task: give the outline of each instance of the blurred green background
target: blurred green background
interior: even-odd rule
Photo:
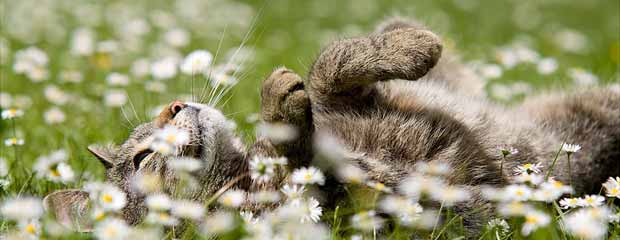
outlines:
[[[500,97],[499,101],[510,103],[518,102],[521,96],[549,89],[569,87],[580,81],[570,71],[586,72],[599,83],[618,83],[620,71],[620,0],[479,1],[475,0],[412,1],[334,0],[294,1],[281,0],[259,1],[213,1],[207,0],[153,1],[149,0],[127,1],[40,0],[32,1],[1,0],[0,92],[9,95],[11,100],[4,108],[11,106],[23,109],[26,115],[14,121],[16,134],[25,140],[25,144],[17,148],[18,163],[13,147],[0,146],[0,155],[14,167],[10,177],[13,182],[2,195],[21,191],[36,195],[43,195],[55,189],[80,186],[80,182],[65,185],[29,179],[32,164],[37,157],[58,149],[65,149],[70,155],[69,163],[79,173],[89,172],[82,179],[101,178],[103,170],[86,151],[86,146],[93,143],[122,142],[135,124],[149,120],[154,108],[190,93],[192,84],[196,93],[201,93],[203,85],[209,84],[205,77],[200,76],[193,78],[179,73],[173,79],[163,80],[167,90],[160,93],[145,91],[145,83],[155,81],[148,75],[138,77],[132,74],[131,65],[138,59],[145,58],[151,61],[170,55],[182,57],[197,49],[206,49],[216,55],[215,63],[223,63],[238,46],[244,45],[247,54],[241,71],[235,74],[239,81],[217,106],[238,123],[238,133],[250,142],[254,135],[252,118],[259,109],[259,88],[261,80],[278,66],[285,66],[304,76],[322,47],[336,39],[362,35],[373,30],[375,25],[391,15],[417,19],[440,35],[448,48],[455,49],[466,63],[479,70],[486,80],[491,95]],[[49,62],[46,67],[49,76],[44,81],[36,82],[14,71],[15,52],[35,45],[47,54]],[[75,56],[70,53],[72,35],[79,26],[93,30],[97,42],[112,40],[118,47],[108,55]],[[539,74],[536,62],[506,68],[497,52],[515,45],[525,46],[540,58],[552,58],[558,66],[551,74]],[[104,93],[110,89],[123,90],[130,99],[122,108],[108,107],[103,104]],[[172,28],[184,29],[190,37],[189,44],[171,47],[163,35]],[[52,103],[44,92],[51,84],[70,96],[65,104]],[[112,71],[130,76],[130,84],[122,87],[106,85],[106,78]],[[67,120],[54,124],[45,123],[44,113],[55,106],[65,114]],[[3,120],[0,125],[2,139],[13,137],[11,121]],[[62,79],[65,71],[79,72],[82,76],[82,82],[72,83]],[[521,87],[516,97],[501,97],[505,92],[517,91],[514,82],[519,82]],[[101,61],[109,61],[103,68]],[[138,34],[130,32],[148,30]]]

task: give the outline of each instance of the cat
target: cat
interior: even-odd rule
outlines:
[[[132,176],[141,172],[156,172],[163,178],[163,192],[174,192],[177,177],[165,164],[167,157],[152,152],[142,142],[152,137],[153,131],[169,124],[190,131],[190,143],[182,148],[182,155],[202,160],[203,168],[195,173],[201,187],[187,193],[185,197],[203,202],[228,183],[234,181],[233,187],[250,191],[277,185],[286,179],[285,171],[278,175],[271,186],[251,182],[248,163],[254,157],[288,157],[288,169],[309,165],[314,158],[313,137],[325,132],[340,141],[351,157],[341,160],[354,164],[365,171],[371,179],[395,187],[414,170],[415,163],[420,161],[446,163],[455,171],[446,178],[448,183],[466,186],[473,194],[472,199],[453,208],[464,217],[464,224],[475,231],[492,212],[492,206],[479,195],[481,185],[502,186],[512,181],[514,167],[525,163],[539,162],[548,167],[562,142],[580,143],[584,150],[573,154],[572,181],[576,192],[598,192],[601,184],[607,177],[620,175],[620,93],[609,88],[600,87],[563,93],[551,93],[527,98],[520,106],[508,108],[494,103],[484,97],[483,83],[453,55],[444,51],[439,37],[420,24],[403,18],[392,18],[379,25],[375,31],[367,36],[336,41],[325,47],[313,64],[305,80],[287,68],[278,68],[263,81],[261,92],[261,118],[268,123],[286,123],[297,127],[300,136],[291,142],[276,143],[261,137],[247,149],[234,132],[234,125],[219,110],[207,105],[176,101],[167,106],[155,120],[136,127],[123,145],[102,147],[92,146],[88,148],[106,167],[106,179],[127,193],[128,204],[122,211],[123,218],[130,224],[139,224],[146,212],[144,196],[130,187]],[[45,205],[64,225],[76,227],[87,211],[88,193],[81,190],[61,190],[48,195],[44,200]],[[566,183],[569,179],[566,163],[558,160],[551,175]],[[512,146],[520,151],[507,157],[501,169],[502,156],[498,153],[498,146]],[[332,203],[338,199],[337,190],[326,192],[334,195]],[[326,188],[338,189],[338,183],[330,184]]]

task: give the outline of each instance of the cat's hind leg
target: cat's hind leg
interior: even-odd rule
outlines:
[[[313,107],[334,107],[338,106],[345,107],[352,103],[359,102],[372,91],[369,86],[375,82],[396,79],[415,80],[425,75],[437,62],[441,54],[442,46],[438,37],[428,31],[411,29],[399,29],[383,33],[378,33],[365,37],[346,39],[334,42],[325,48],[314,63],[308,77],[308,91]]]
[[[418,81],[430,81],[442,83],[451,90],[460,92],[467,95],[484,97],[485,93],[484,89],[485,83],[472,69],[463,64],[461,58],[456,49],[446,46],[443,50],[441,57],[433,68]],[[376,26],[375,33],[383,33],[401,29],[432,30],[419,21],[397,16],[388,18]]]

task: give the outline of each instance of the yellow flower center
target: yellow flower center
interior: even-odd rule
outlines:
[[[34,235],[35,233],[36,235],[36,227],[34,226],[35,225],[31,223],[31,224],[26,225],[25,230],[26,232]]]
[[[159,218],[160,216],[160,220],[164,220],[165,221],[169,219],[171,217],[166,213],[160,213]]]
[[[576,204],[577,203],[577,199],[573,198],[571,199],[569,199],[569,203],[572,204]]]
[[[100,221],[104,219],[106,216],[104,212],[99,212],[101,213],[97,213],[95,216],[95,220],[97,221]]]
[[[103,202],[107,203],[111,203],[113,201],[113,197],[109,194],[104,194],[102,197]]]
[[[10,141],[11,144],[17,144],[17,140],[18,142],[17,138],[11,138]]]
[[[615,195],[619,194],[620,193],[620,189],[618,188],[613,188],[610,190],[610,194]]]
[[[558,181],[554,181],[553,183],[553,187],[554,186],[557,188],[559,188],[563,186],[563,184],[562,183]]]
[[[523,167],[527,169],[531,169],[532,165],[531,163],[526,163],[528,164],[524,164]]]
[[[522,190],[518,190],[514,193],[519,196],[523,196],[524,195],[524,191]]]
[[[381,183],[376,183],[375,186],[375,188],[379,190],[383,190],[385,187],[385,185]]]
[[[11,115],[15,115],[17,113],[17,109],[13,108],[12,108],[8,110],[10,114]]]
[[[312,174],[308,173],[304,175],[304,180],[308,181],[312,179]]]
[[[586,198],[586,202],[589,203],[593,203],[594,201],[594,199],[592,198]]]
[[[533,216],[527,216],[526,218],[526,222],[529,223],[534,224],[538,222],[538,218],[537,218]]]
[[[53,177],[57,177],[61,176],[60,172],[56,169],[50,169],[50,173]]]
[[[110,237],[114,237],[116,236],[118,231],[113,227],[108,227],[105,231],[105,235]]]

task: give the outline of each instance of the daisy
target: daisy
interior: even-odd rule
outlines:
[[[162,141],[173,146],[179,146],[188,144],[190,140],[190,136],[188,131],[183,129],[178,128],[170,125],[166,125],[163,129],[157,129],[154,133],[155,141]]]
[[[128,76],[127,75],[115,72],[111,72],[113,73],[108,74],[106,78],[106,82],[111,86],[128,86],[130,81]]]
[[[239,213],[245,224],[250,225],[257,224],[259,221],[260,220],[253,215],[255,214],[249,211],[240,211]]]
[[[172,169],[179,172],[193,172],[198,170],[201,169],[202,165],[201,161],[193,158],[189,158],[186,157],[182,158],[176,158],[171,160],[167,162],[167,165]]]
[[[172,78],[177,75],[177,61],[175,58],[171,57],[167,57],[156,61],[151,64],[151,75],[156,79],[164,80]]]
[[[21,220],[38,219],[44,212],[43,206],[41,200],[37,198],[29,197],[23,197],[19,198],[15,198],[4,201],[0,209],[1,215],[8,219],[17,220]]]
[[[391,188],[380,182],[373,181],[369,181],[365,184],[368,186],[378,191],[384,192],[387,193],[391,193],[393,192],[392,188]]]
[[[1,114],[3,120],[4,119],[12,119],[17,118],[23,116],[24,113],[23,110],[18,109],[14,108],[9,108],[11,109],[3,110]]]
[[[383,220],[380,218],[376,216],[376,212],[374,211],[364,211],[356,214],[351,217],[351,223],[352,227],[363,231],[375,231],[379,229],[383,226]]]
[[[163,82],[159,81],[147,81],[149,82],[145,82],[145,86],[144,87],[146,91],[151,92],[161,93],[165,92],[167,88],[165,84]],[[155,115],[158,115],[161,110],[162,109],[158,107],[157,110],[157,114]]]
[[[322,215],[322,209],[319,205],[319,203],[315,198],[311,197],[305,201],[302,201],[298,202],[302,208],[303,214],[300,220],[301,223],[312,222],[317,223]]]
[[[580,198],[579,201],[578,205],[584,207],[597,207],[603,205],[605,201],[605,199],[603,196],[597,195],[587,195],[583,198]]]
[[[173,201],[171,212],[174,216],[178,216],[178,217],[196,220],[201,218],[204,216],[205,210],[204,206],[197,202],[186,200],[179,200],[174,202]]]
[[[240,190],[229,190],[223,194],[218,198],[218,202],[224,206],[233,208],[237,208],[241,206],[245,201],[246,194],[244,191]]]
[[[298,135],[297,128],[291,125],[285,124],[276,124],[262,123],[257,125],[256,132],[259,137],[268,139],[275,143],[289,142],[297,138]]]
[[[544,180],[543,176],[537,174],[524,172],[522,173],[521,173],[514,178],[515,182],[520,183],[529,183],[534,185],[538,185],[544,181]]]
[[[456,203],[466,201],[472,196],[466,189],[452,186],[448,186],[443,188],[435,190],[436,191],[431,191],[430,197],[436,201],[441,202],[447,206],[452,206]]]
[[[145,201],[148,208],[152,210],[160,211],[164,211],[169,210],[172,206],[172,202],[170,198],[165,194],[164,194],[159,193],[147,196]]]
[[[413,174],[402,181],[399,186],[399,190],[404,194],[415,199],[419,198],[423,194],[431,193],[431,192],[445,187],[445,184],[440,178],[432,176],[427,176],[420,174]]]
[[[598,83],[599,79],[597,76],[583,69],[577,68],[573,68],[568,70],[568,74],[575,84],[579,86],[590,86]]]
[[[518,149],[515,148],[510,146],[500,146],[498,147],[499,151],[503,157],[506,157],[510,155],[514,155],[518,153],[519,152]]]
[[[274,162],[272,158],[261,157],[256,155],[250,162],[250,166],[249,166],[251,173],[251,178],[258,182],[267,182],[273,177],[274,173],[275,166]]]
[[[542,212],[535,210],[531,210],[526,213],[524,217],[525,217],[525,222],[523,225],[521,232],[524,236],[527,236],[532,232],[541,227],[543,227],[549,224],[551,220],[551,219],[548,215],[543,212]]]
[[[514,201],[526,201],[530,199],[533,190],[525,185],[509,185],[504,189],[504,193],[503,193],[507,200],[508,199]]]
[[[434,175],[441,176],[449,174],[451,171],[450,165],[446,163],[438,162],[420,162],[415,164],[416,171],[423,174]]]
[[[188,31],[184,29],[180,28],[172,28],[164,33],[164,41],[168,44],[173,47],[183,47],[190,43],[190,35]]]
[[[422,206],[418,203],[410,199],[393,195],[389,195],[383,199],[379,203],[379,207],[384,211],[398,218],[401,223],[409,226],[420,217],[420,215],[423,211]]]
[[[148,75],[149,73],[150,67],[150,63],[148,59],[144,58],[140,58],[140,59],[135,60],[131,65],[130,71],[132,75],[138,78],[142,78]]]
[[[362,183],[362,182],[366,181],[367,177],[366,173],[364,171],[357,167],[353,165],[349,164],[345,164],[344,166],[337,168],[337,173],[340,178],[343,181],[347,183],[358,184]]]
[[[603,183],[603,187],[604,187],[606,192],[606,196],[620,198],[620,177],[616,177],[616,178],[611,177],[606,181],[608,182]],[[1,177],[1,173],[0,175]]]
[[[557,61],[553,58],[544,58],[540,60],[537,65],[537,69],[538,73],[544,75],[548,75],[554,72],[558,69],[558,65]]]
[[[19,221],[18,226],[18,227],[21,231],[21,233],[25,236],[27,236],[27,239],[38,239],[38,238],[41,233],[41,228],[40,223],[36,220],[25,220]]]
[[[577,144],[571,144],[563,143],[562,148],[562,150],[570,154],[570,153],[574,153],[579,151],[581,148],[581,146]]]
[[[210,66],[213,59],[213,55],[209,52],[205,50],[197,50],[192,52],[185,58],[181,64],[180,68],[182,72],[186,74],[191,75],[198,73],[202,73],[206,71]]]
[[[520,165],[516,167],[514,171],[516,174],[520,174],[527,173],[527,174],[534,173],[541,173],[542,164],[540,163],[533,163],[535,164],[529,163],[525,163],[527,164]]]
[[[169,155],[173,154],[175,150],[173,146],[163,141],[153,141],[148,148],[156,152],[160,153],[164,155]]]
[[[251,198],[253,202],[258,203],[274,203],[280,200],[280,193],[276,191],[272,191],[262,190],[264,191],[259,191],[252,194]]]
[[[509,217],[514,216],[522,216],[532,209],[532,208],[529,204],[521,203],[523,202],[514,201],[514,202],[499,204],[498,211],[501,215]]]
[[[66,118],[64,113],[58,108],[57,107],[53,107],[44,112],[44,119],[46,123],[52,125],[52,124],[56,124],[64,122]]]
[[[153,211],[148,213],[145,220],[148,223],[159,225],[168,226],[174,226],[178,224],[179,223],[179,219],[175,217],[170,215],[168,212],[162,211]]]
[[[287,198],[288,201],[300,199],[305,191],[305,187],[302,185],[292,185],[286,184],[279,190],[282,191]]]
[[[573,188],[571,186],[565,185],[562,182],[558,181],[551,177],[548,181],[545,182],[540,185],[541,189],[552,191],[556,197],[557,198],[564,194],[572,193],[573,192]]]
[[[586,209],[581,209],[564,217],[562,222],[568,232],[572,235],[580,239],[603,239],[606,235],[608,226],[607,221],[602,221],[597,217],[591,213],[591,208]]]
[[[203,230],[206,234],[211,235],[223,234],[228,232],[234,229],[236,225],[235,217],[230,212],[219,211],[214,214],[207,217],[203,225]]]
[[[117,187],[112,185],[107,184],[102,187],[101,191],[97,195],[97,202],[104,210],[109,211],[118,211],[122,209],[127,204],[126,194]]]
[[[124,91],[120,90],[108,90],[104,95],[104,104],[109,107],[120,107],[124,105],[127,101],[128,99],[127,95]]]
[[[4,141],[5,146],[20,146],[24,144],[26,142],[22,139],[21,139],[13,137],[14,138],[9,138]]]
[[[94,234],[98,239],[103,240],[109,240],[124,239],[128,236],[130,231],[130,227],[122,220],[115,218],[111,218],[105,220],[99,224],[95,227]]]
[[[154,193],[160,191],[161,186],[162,184],[161,177],[157,174],[145,172],[138,172],[132,177],[131,182],[132,187],[142,193]]]
[[[310,166],[312,167],[305,167],[298,169],[297,169],[292,173],[292,177],[291,178],[293,183],[305,185],[303,184],[312,184],[317,183],[315,184],[323,185],[325,181],[325,177],[322,172],[318,169],[314,167]]]

